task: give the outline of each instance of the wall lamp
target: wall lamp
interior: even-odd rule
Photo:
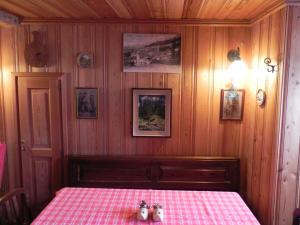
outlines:
[[[243,77],[246,75],[247,71],[247,67],[245,63],[242,60],[240,56],[240,49],[238,48],[236,49],[232,49],[228,51],[227,56],[228,61],[232,63],[229,65],[228,72],[229,78],[231,82],[231,89],[237,89],[238,86]]]
[[[240,51],[239,47],[236,49],[232,49],[228,51],[227,58],[230,62],[235,62],[233,61],[241,60],[240,55]]]
[[[264,59],[264,62],[267,66],[267,71],[270,72],[275,73],[273,72],[278,72],[279,68],[278,69],[278,65],[273,64],[272,66],[271,61],[271,59],[267,57],[267,58]]]

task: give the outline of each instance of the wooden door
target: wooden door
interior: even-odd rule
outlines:
[[[62,167],[61,163],[62,149],[61,112],[60,89],[60,83],[59,76],[44,74],[33,76],[25,76],[17,75],[18,98],[19,114],[20,138],[20,146],[22,169],[22,184],[29,192],[31,203],[33,207],[38,209],[46,204],[54,193],[61,185],[62,181]]]

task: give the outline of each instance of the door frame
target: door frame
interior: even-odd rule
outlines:
[[[65,181],[65,155],[65,151],[66,143],[64,139],[65,135],[65,130],[63,124],[66,120],[66,107],[63,106],[67,104],[62,104],[62,99],[66,99],[64,95],[66,94],[66,87],[65,89],[66,84],[65,73],[59,72],[12,72],[13,79],[15,88],[15,101],[17,117],[17,129],[18,127],[17,133],[18,137],[17,142],[18,150],[19,172],[19,176],[20,184],[23,188],[22,163],[22,155],[20,143],[21,139],[20,126],[19,103],[18,82],[18,78],[21,77],[52,77],[58,79],[60,83],[60,100],[61,122],[61,147],[62,145],[61,154],[61,173],[62,175],[61,180],[61,184],[64,185]]]

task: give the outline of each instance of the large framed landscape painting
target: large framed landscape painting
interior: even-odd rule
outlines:
[[[172,93],[172,89],[133,89],[133,137],[171,137],[171,111]]]
[[[165,73],[181,73],[181,38],[180,34],[151,34],[129,33],[125,33],[123,37],[123,72],[142,72]]]

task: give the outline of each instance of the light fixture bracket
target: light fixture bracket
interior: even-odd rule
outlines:
[[[241,60],[240,55],[240,51],[239,47],[236,49],[232,49],[228,51],[227,55],[227,59],[231,62],[233,62],[237,60]]]
[[[264,59],[264,62],[267,66],[267,71],[270,72],[275,73],[273,72],[278,72],[279,68],[278,69],[278,65],[273,64],[272,66],[271,61],[272,60],[268,57]]]

